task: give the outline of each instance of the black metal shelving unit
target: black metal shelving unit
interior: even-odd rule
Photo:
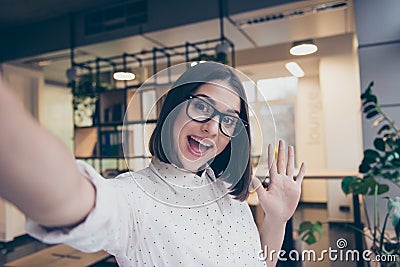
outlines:
[[[187,42],[181,45],[160,48],[156,47],[149,50],[144,50],[137,53],[126,53],[106,58],[97,57],[91,60],[83,62],[76,62],[71,52],[71,64],[75,77],[70,84],[73,92],[74,112],[79,112],[77,107],[83,99],[90,97],[90,104],[85,107],[94,111],[90,124],[82,125],[77,121],[77,113],[74,114],[74,124],[75,142],[87,142],[89,151],[80,151],[79,144],[75,143],[76,158],[89,161],[93,165],[98,167],[99,171],[103,171],[104,160],[115,160],[115,168],[120,170],[121,161],[133,159],[147,159],[150,155],[143,154],[139,155],[135,154],[121,154],[122,148],[122,142],[111,146],[103,141],[116,137],[120,138],[125,117],[125,125],[133,125],[156,124],[157,118],[145,119],[143,112],[143,97],[140,98],[141,104],[137,111],[136,118],[131,120],[126,114],[126,109],[132,96],[140,87],[142,81],[134,83],[125,81],[121,83],[111,78],[111,74],[117,71],[129,71],[130,69],[145,70],[149,73],[155,74],[162,69],[170,67],[174,64],[201,60],[204,58],[209,59],[210,57],[217,58],[218,55],[214,55],[216,46],[223,44],[228,48],[228,54],[223,55],[224,59],[228,57],[230,65],[234,67],[235,61],[234,43],[222,35],[220,38],[193,43]],[[155,79],[154,84],[146,84],[150,91],[169,84],[164,81],[159,83]],[[121,109],[106,115],[109,108]],[[114,116],[118,118],[110,118]]]

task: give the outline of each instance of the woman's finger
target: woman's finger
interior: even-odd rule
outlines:
[[[294,173],[294,150],[293,146],[288,146],[288,157],[286,169],[286,175],[293,177]]]
[[[286,173],[285,170],[286,165],[285,164],[285,145],[283,140],[279,140],[278,151],[277,168],[278,173]]]
[[[296,183],[297,183],[301,184],[305,174],[306,168],[305,163],[303,162],[298,173],[296,177]]]
[[[277,172],[277,168],[275,162],[275,153],[274,146],[271,144],[269,144],[268,147],[268,167],[270,175],[271,176],[276,174]]]

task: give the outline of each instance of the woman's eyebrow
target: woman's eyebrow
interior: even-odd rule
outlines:
[[[211,104],[215,106],[216,105],[216,101],[214,99],[207,95],[203,94],[198,94],[194,95],[198,97],[200,96],[201,97],[207,98],[208,101],[212,103]],[[227,109],[229,110],[224,111],[230,113],[235,113],[239,116],[240,116],[240,112],[236,110],[232,109]]]
[[[199,97],[203,97],[207,98],[208,101],[212,103],[211,104],[215,105],[216,104],[215,100],[210,97],[210,96],[203,94],[197,94],[194,96],[198,97],[201,96]]]

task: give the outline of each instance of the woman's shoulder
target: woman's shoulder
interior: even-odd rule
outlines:
[[[148,167],[138,171],[130,171],[124,172],[118,175],[114,178],[108,179],[107,180],[116,187],[125,192],[131,195],[138,195],[136,194],[142,195],[143,191],[148,188],[148,184],[153,184],[152,180],[155,178],[148,176],[151,174]]]
[[[149,168],[147,167],[138,171],[127,171],[119,174],[113,179],[115,179],[119,181],[128,182],[128,183],[132,182],[136,179],[140,177],[141,179],[143,176],[147,176],[149,172],[148,171]]]

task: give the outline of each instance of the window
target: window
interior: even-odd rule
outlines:
[[[244,84],[251,110],[250,115],[252,138],[253,163],[257,163],[259,158],[262,153],[266,153],[267,145],[271,143],[273,144],[280,139],[284,139],[287,145],[295,146],[295,107],[298,85],[298,79],[295,77],[280,77],[282,78],[262,79],[257,81],[257,91],[255,84],[251,82],[245,82]]]

